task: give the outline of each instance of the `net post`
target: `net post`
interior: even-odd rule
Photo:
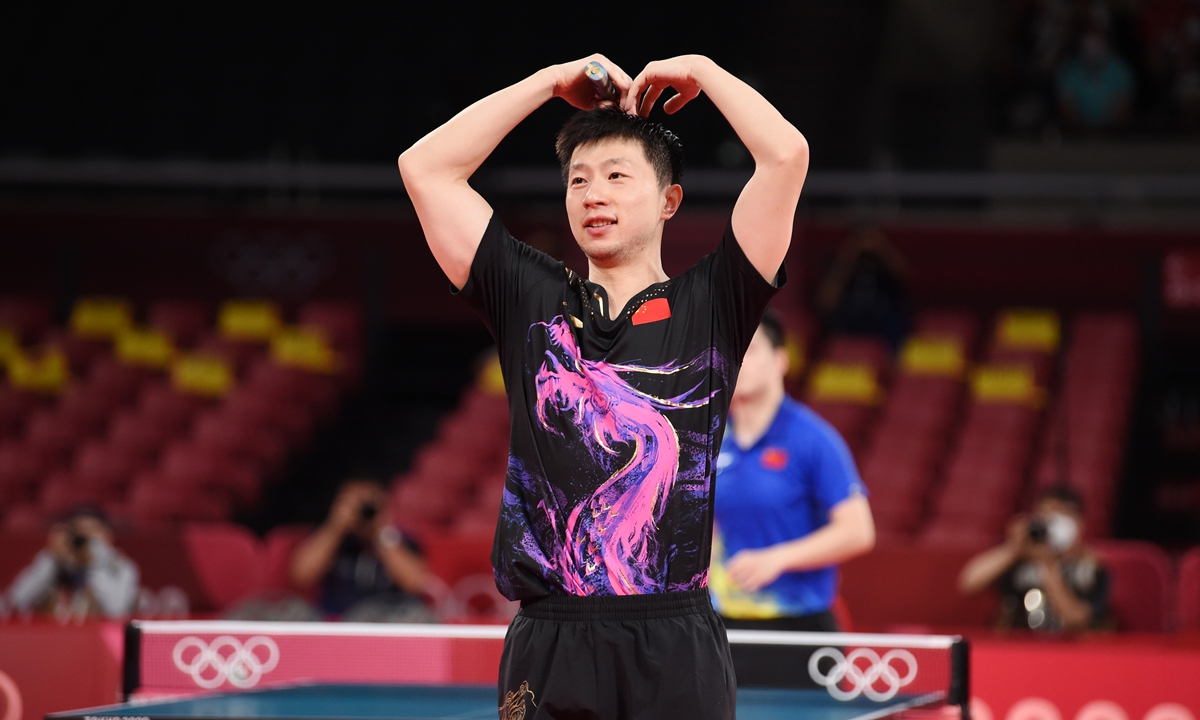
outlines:
[[[142,632],[136,621],[131,621],[126,624],[124,635],[124,648],[122,682],[122,692],[124,701],[128,703],[133,693],[141,686],[140,657]]]
[[[951,682],[947,698],[948,704],[956,704],[960,706],[962,720],[970,720],[970,643],[966,638],[958,637],[950,647],[951,659]]]

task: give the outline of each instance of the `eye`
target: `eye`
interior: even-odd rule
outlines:
[[[616,179],[621,177],[625,177],[623,173],[617,172],[613,171],[615,172],[610,173],[609,177],[610,181],[612,179]]]
[[[572,185],[577,185],[581,184],[585,182],[584,178],[578,176],[571,178],[570,183]]]

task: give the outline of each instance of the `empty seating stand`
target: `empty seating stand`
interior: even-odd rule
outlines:
[[[0,383],[0,526],[45,523],[79,505],[99,505],[120,523],[162,524],[190,520],[219,520],[254,508],[264,483],[279,477],[288,454],[306,446],[317,424],[332,417],[342,396],[359,374],[361,319],[355,304],[319,301],[296,309],[297,325],[287,325],[282,311],[269,303],[228,303],[217,313],[205,303],[165,299],[150,303],[142,326],[131,303],[111,298],[84,298],[76,305],[67,328],[53,325],[48,303],[0,297],[0,332],[8,342],[6,353],[31,358],[31,387],[17,386],[13,375]],[[196,377],[195,367],[224,369],[225,378]],[[53,365],[37,366],[53,360],[61,352],[70,368],[56,376]],[[195,357],[203,360],[188,373],[179,369]],[[284,335],[293,343],[280,351],[279,340]],[[265,313],[274,324],[253,324]]]

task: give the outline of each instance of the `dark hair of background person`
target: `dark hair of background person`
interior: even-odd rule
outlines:
[[[1055,500],[1071,506],[1077,513],[1082,515],[1084,510],[1084,501],[1081,495],[1073,488],[1065,484],[1057,484],[1044,489],[1038,494],[1037,498],[1039,503],[1047,500]]]
[[[655,170],[661,188],[679,182],[683,173],[683,151],[682,144],[678,137],[659,123],[634,115],[628,114],[618,108],[609,106],[577,113],[568,120],[558,134],[555,147],[564,183],[567,183],[571,156],[576,148],[610,139],[626,139],[638,141],[642,146],[647,158]]]
[[[764,313],[759,326],[766,335],[773,348],[780,349],[784,347],[786,342],[786,334],[780,316],[773,310],[768,308]]]

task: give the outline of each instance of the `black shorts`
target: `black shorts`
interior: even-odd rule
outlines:
[[[743,687],[777,687],[810,688],[821,687],[811,677],[808,667],[809,659],[817,647],[798,647],[738,644],[731,649],[738,684]],[[829,610],[807,615],[758,620],[722,619],[727,629],[815,632],[838,632],[839,628],[835,617]],[[822,672],[828,670],[822,666]]]
[[[728,642],[722,622],[712,608],[707,589],[650,595],[585,597],[548,597],[525,603],[507,631],[500,670],[499,700],[501,720],[541,720],[549,718],[577,720],[621,720],[678,718],[721,720],[735,718],[736,685]]]

